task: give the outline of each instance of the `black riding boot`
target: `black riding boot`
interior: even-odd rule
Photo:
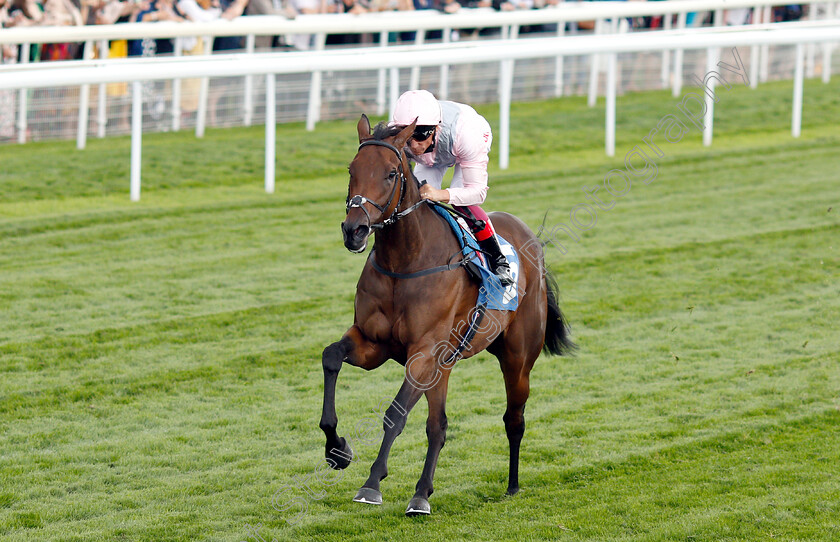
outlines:
[[[501,252],[501,248],[495,235],[491,235],[488,239],[482,241],[478,241],[479,246],[485,253],[491,271],[499,278],[500,282],[503,286],[509,286],[515,283],[509,266],[505,257]]]

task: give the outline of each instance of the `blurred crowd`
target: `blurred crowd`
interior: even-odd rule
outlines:
[[[206,22],[252,15],[279,15],[291,19],[300,14],[348,13],[358,15],[374,12],[428,10],[453,13],[465,8],[480,8],[504,11],[539,9],[557,4],[560,0],[0,0],[0,28],[35,26],[94,25],[165,21],[181,22],[190,21]],[[77,59],[83,56],[117,58],[131,56],[148,56],[173,53],[173,39],[143,39],[139,40],[112,40],[106,43],[107,50],[99,51],[100,42],[96,43],[93,50],[85,51],[83,43],[47,43],[24,47],[11,44],[1,46],[0,64]],[[244,37],[215,37],[210,44],[206,38],[182,38],[181,44],[185,55],[244,48]],[[257,37],[256,47],[263,50],[279,48],[305,50],[313,47],[315,35],[307,34]],[[0,142],[15,136],[15,95],[14,91],[0,91]],[[128,127],[128,91],[126,83],[112,83],[107,86],[110,107],[115,107],[122,130]],[[199,80],[184,80],[180,107],[185,119],[198,108]],[[378,42],[380,34],[328,35],[326,44],[336,46]],[[728,25],[749,24],[752,20],[754,9],[726,10],[723,22]],[[773,8],[772,21],[794,20],[803,16],[801,5]],[[459,30],[453,32],[451,39],[470,39],[498,35],[500,28]],[[148,83],[143,93],[148,93],[153,115],[162,118],[164,103],[160,90]],[[664,17],[636,17],[628,21],[632,30],[663,27]],[[209,122],[215,123],[216,105],[225,93],[223,88],[213,87],[210,92]],[[712,24],[712,14],[708,13],[688,13],[687,23],[690,27]],[[413,42],[416,32],[391,32],[388,37],[389,42]],[[521,28],[520,33],[556,31],[557,25],[535,25]],[[568,24],[572,31],[593,29],[594,20]],[[440,40],[442,31],[432,31],[425,36],[428,41]],[[39,89],[51,102],[55,89]]]
[[[39,25],[44,26],[112,24],[129,22],[182,21],[210,21],[218,19],[232,19],[245,15],[281,15],[291,19],[300,14],[346,13],[359,14],[388,11],[436,10],[452,14],[462,8],[490,8],[501,11],[541,8],[557,4],[559,0],[0,0],[0,25],[4,28]],[[172,52],[172,40],[111,42],[108,56],[130,56]],[[30,50],[30,61],[81,58],[81,44],[45,44]],[[276,38],[267,43],[263,39],[262,46],[283,46],[301,49],[309,49],[311,36],[292,36],[286,39]],[[745,24],[751,21],[752,9],[728,10],[724,19],[727,24]],[[798,19],[802,14],[801,6],[774,8],[773,20],[777,21]],[[242,37],[221,37],[214,40],[213,51],[242,48]],[[376,40],[379,36],[329,36],[327,44],[341,44]],[[630,21],[633,28],[655,28],[662,25],[662,17],[640,17]],[[3,62],[19,60],[19,52],[15,46],[4,46],[2,53]],[[689,14],[688,24],[697,26],[708,23],[708,14]],[[404,32],[391,39],[398,41],[412,41],[415,33]],[[190,50],[203,45],[194,40],[186,49]],[[582,29],[592,28],[585,21],[577,25]],[[538,27],[523,29],[523,32],[544,30]]]

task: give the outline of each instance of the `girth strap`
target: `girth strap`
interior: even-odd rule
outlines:
[[[426,269],[411,273],[400,273],[389,271],[381,267],[376,261],[374,255],[376,249],[372,249],[370,253],[369,259],[373,268],[378,272],[389,277],[401,279],[411,279],[426,276],[440,272],[454,270],[466,265],[468,260],[464,259],[448,264]],[[456,254],[462,253],[460,249]]]

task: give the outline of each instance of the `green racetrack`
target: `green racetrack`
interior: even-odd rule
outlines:
[[[546,256],[560,283],[561,303],[580,348],[576,358],[539,358],[532,373],[520,472],[521,494],[505,498],[508,455],[503,423],[504,387],[497,361],[486,353],[457,363],[450,381],[448,438],[438,466],[430,518],[403,517],[425,457],[425,401],[420,401],[393,449],[381,508],[350,502],[376,455],[378,443],[354,445],[358,458],[329,486],[313,474],[323,461],[321,352],[352,323],[354,287],[365,258],[345,251],[339,229],[347,187],[347,166],[357,147],[355,120],[325,122],[309,133],[300,124],[278,126],[277,193],[262,191],[264,127],[209,130],[201,141],[188,132],[144,135],[142,201],[128,201],[128,138],[91,140],[82,152],[71,141],[0,146],[0,541],[254,541],[253,525],[266,541],[470,540],[667,541],[839,540],[840,532],[840,78],[829,83],[805,81],[802,138],[790,137],[791,81],[720,90],[713,146],[704,148],[694,127],[680,143],[662,143],[654,182],[637,183],[576,242],[557,236],[567,253],[549,243]],[[498,147],[493,148],[487,209],[513,212],[534,228],[569,222],[569,210],[586,200],[581,186],[596,186],[680,102],[663,91],[618,97],[616,158],[603,156],[604,107],[587,108],[583,97],[513,105],[510,169],[498,170]],[[371,374],[346,366],[339,377],[337,400],[340,434],[348,434],[399,388],[403,369],[392,361]],[[280,512],[271,506],[277,491],[304,505]],[[478,107],[498,131],[498,107]]]

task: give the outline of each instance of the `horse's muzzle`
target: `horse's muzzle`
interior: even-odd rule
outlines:
[[[367,244],[367,240],[371,232],[371,228],[364,224],[358,225],[352,223],[342,222],[341,226],[345,247],[350,251],[356,253],[363,252],[366,248]]]

